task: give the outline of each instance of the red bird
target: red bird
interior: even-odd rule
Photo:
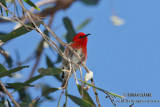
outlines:
[[[67,47],[64,52],[65,56],[71,60],[72,62],[76,63],[74,64],[71,64],[72,68],[71,66],[71,73],[69,73],[70,67],[68,62],[64,59],[62,63],[63,63],[63,65],[62,69],[64,69],[64,72],[62,74],[63,82],[61,86],[63,88],[65,88],[67,86],[68,80],[72,73],[78,69],[79,69],[79,67],[75,65],[76,64],[80,64],[81,63],[78,59],[68,47]],[[69,47],[70,46],[78,53],[81,58],[82,62],[86,63],[87,55],[87,43],[88,39],[87,36],[91,34],[86,34],[82,32],[79,32],[78,34],[74,36],[73,41],[74,42],[69,43]]]

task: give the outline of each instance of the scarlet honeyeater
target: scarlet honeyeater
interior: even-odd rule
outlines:
[[[73,41],[74,42],[69,43],[69,47],[70,46],[77,52],[80,57],[81,57],[81,62],[78,60],[78,59],[71,50],[67,47],[64,52],[65,56],[73,62],[74,64],[71,64],[71,73],[69,73],[70,69],[70,65],[69,62],[64,59],[63,61],[63,65],[62,69],[64,69],[64,72],[62,74],[63,82],[61,86],[62,88],[66,88],[64,87],[67,86],[68,80],[72,73],[78,69],[80,68],[76,65],[74,65],[77,64],[81,64],[81,63],[82,62],[86,63],[87,55],[87,44],[88,40],[87,36],[91,34],[86,34],[82,32],[80,32],[74,36]]]

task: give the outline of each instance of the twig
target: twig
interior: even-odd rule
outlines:
[[[83,88],[82,75],[82,70],[80,65],[79,64],[79,68],[81,79],[81,92],[82,90],[81,96],[83,100]]]
[[[58,103],[58,107],[59,107],[61,98],[64,92],[64,88],[63,91],[61,93]]]
[[[20,105],[15,101],[13,97],[10,93],[6,88],[4,84],[3,84],[1,80],[0,79],[0,84],[3,90],[9,97],[13,102],[15,106],[16,107],[20,107]]]
[[[77,86],[79,84],[77,79],[76,74],[74,68],[73,69],[74,76]]]
[[[19,20],[15,15],[4,6],[3,6],[1,2],[0,1],[0,5],[7,11],[14,17],[15,17],[17,21],[23,25],[28,31],[30,31],[27,26],[28,25],[26,25]]]
[[[98,94],[95,88],[93,88],[93,89],[96,99],[98,106],[99,107],[101,107],[98,96]],[[92,77],[91,82],[94,87],[95,85]]]

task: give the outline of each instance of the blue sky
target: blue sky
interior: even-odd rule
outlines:
[[[160,16],[159,12],[160,8],[160,1],[158,0],[150,1],[152,0],[120,0],[118,1],[114,0],[114,8],[116,12],[119,17],[125,20],[125,24],[118,27],[113,25],[110,19],[112,15],[110,4],[109,0],[101,0],[97,6],[87,6],[82,3],[78,2],[73,4],[69,9],[57,13],[54,20],[53,27],[60,26],[55,32],[59,37],[63,39],[62,35],[66,33],[66,30],[63,25],[62,18],[67,15],[72,21],[75,28],[80,24],[87,18],[92,18],[91,22],[84,28],[80,30],[85,33],[89,33],[93,35],[88,37],[88,58],[86,64],[90,70],[94,72],[94,79],[96,86],[100,87],[106,90],[122,95],[125,93],[152,93],[152,98],[142,97],[125,97],[129,100],[133,99],[138,100],[160,100],[160,94],[159,92],[160,88],[159,84],[160,78],[159,79],[160,71],[160,29],[159,31],[160,23]],[[22,54],[25,56],[20,56],[22,60],[32,53],[37,46],[38,41],[41,39],[40,35],[33,31],[25,35],[14,40],[8,44],[3,46],[15,59],[15,49],[19,50],[20,54]],[[75,82],[72,77],[69,82],[68,92],[72,94],[80,97],[76,88]],[[113,107],[109,99],[106,99],[104,93],[98,91],[99,96],[102,107],[108,106]],[[55,86],[59,87],[60,83],[54,79],[50,77],[46,77],[37,83],[43,82],[43,80],[47,81],[51,86],[55,87]],[[136,103],[132,106],[141,107],[143,106],[148,107],[156,107],[160,106],[160,102],[158,103]],[[58,98],[56,97],[60,95],[61,91],[56,92],[58,93],[51,94],[56,98],[56,102],[48,102],[44,103],[41,107],[47,106],[52,107],[53,105],[57,105]],[[10,24],[11,29],[7,29],[7,26],[3,25],[0,25],[0,30],[11,31],[14,25],[15,24]],[[131,103],[117,103],[117,107],[128,107]],[[46,67],[45,60],[44,62],[45,56],[44,54],[39,67]],[[47,50],[45,54],[48,54],[52,58],[54,58],[54,53]],[[76,106],[70,99],[67,107]],[[89,92],[95,102],[95,99],[92,88],[89,91]],[[31,89],[31,92],[36,96],[40,95],[40,92],[36,92]],[[83,70],[83,76],[86,74],[85,70]],[[62,103],[65,99],[65,97],[62,97]],[[30,63],[32,66],[33,62]]]

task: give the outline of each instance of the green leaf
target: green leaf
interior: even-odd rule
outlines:
[[[47,96],[47,95],[56,91],[60,89],[56,88],[52,88],[48,87],[50,88],[46,87],[48,88],[44,88],[42,92],[42,96]]]
[[[8,105],[8,107],[11,107],[10,101],[7,99]]]
[[[0,5],[0,10],[3,17],[3,11],[1,6]]]
[[[31,78],[23,83],[14,83],[16,84],[12,83],[13,84],[8,84],[8,86],[13,87],[15,89],[14,92],[21,90],[23,88],[25,87],[23,86],[31,86],[31,87],[35,85],[31,85],[29,84],[43,77],[43,75],[38,75],[36,76]]]
[[[39,7],[38,7],[30,0],[22,0],[32,7],[36,8],[34,9],[40,10]]]
[[[66,39],[68,43],[72,41],[73,37],[76,35],[76,31],[74,29],[71,21],[68,17],[64,17],[63,20],[63,24],[64,22],[65,28],[66,28],[68,32],[66,38]]]
[[[22,66],[20,67],[19,67],[9,70],[6,72],[4,72],[0,73],[0,79],[2,77],[11,75],[11,74],[21,70],[24,68],[30,67],[28,66]]]
[[[19,98],[20,101],[18,102],[24,102],[29,104],[32,100],[30,93],[28,93],[28,92],[25,88],[21,88],[23,89],[18,90]],[[21,107],[23,107],[22,105]],[[27,107],[29,107],[28,105]],[[24,105],[24,107],[25,107],[25,106]]]
[[[46,63],[48,67],[54,67],[53,63],[52,62],[48,56],[46,54]]]
[[[7,63],[9,68],[13,67],[12,66],[12,62],[13,62],[12,58],[8,55],[8,57],[5,57]]]
[[[10,3],[14,1],[15,0],[4,0],[8,3]]]
[[[29,103],[22,102],[21,104],[20,102],[20,107],[29,107]]]
[[[77,27],[77,29],[78,31],[87,25],[91,20],[90,18],[87,18],[84,22]]]
[[[27,29],[23,26],[22,26],[20,27],[15,30],[14,30],[8,34],[7,35],[3,35],[3,38],[1,40],[2,42],[6,42],[10,40],[20,36],[26,33],[27,33],[32,30],[34,30],[28,27],[29,30],[29,31]],[[38,26],[43,22],[37,22],[36,25]],[[33,24],[27,24],[28,26],[35,27]]]
[[[86,82],[87,81],[82,81],[83,83],[88,85],[101,91],[107,93],[116,97],[122,98],[126,98],[123,96],[121,96],[117,94],[113,93],[110,92],[100,88]],[[78,79],[76,79],[80,81],[82,80]]]
[[[25,87],[26,86],[34,87],[33,86],[35,85],[31,85],[26,83],[7,83],[7,84],[10,88],[14,88],[14,89],[18,90]]]
[[[81,0],[82,2],[88,5],[94,5],[99,4],[97,3],[101,0]]]
[[[54,63],[52,63],[52,62],[48,56],[46,56],[46,62],[48,67],[54,67]],[[62,82],[62,79],[58,73],[57,75],[53,75],[55,78],[61,82]],[[58,55],[59,55],[59,54],[58,53]]]
[[[51,68],[43,69],[45,68],[41,68],[37,70],[39,71],[38,72],[42,75],[54,75],[62,73],[62,70],[58,68]]]
[[[131,107],[135,104],[133,102],[129,107]]]
[[[31,78],[25,82],[23,83],[28,83],[28,84],[33,82],[43,77],[43,75],[38,75],[36,76]]]
[[[6,107],[6,105],[2,103],[0,103],[0,107]]]
[[[94,105],[83,99],[79,98],[78,97],[67,94],[68,97],[74,102],[78,105],[82,107],[93,107]]]
[[[2,36],[8,34],[4,32],[0,32],[0,39],[1,37]],[[0,17],[1,17],[1,16],[0,15]]]
[[[8,70],[1,64],[0,65],[0,73],[5,72]]]
[[[83,99],[89,102],[95,106],[96,106],[92,99],[86,90],[83,89]],[[79,91],[80,95],[82,95],[82,90],[81,85],[78,84],[77,86]]]
[[[7,8],[6,1],[5,0],[1,0],[0,2],[1,2],[3,6]],[[7,17],[8,15],[8,11],[6,11]]]
[[[46,35],[49,36],[49,32],[46,28],[44,31],[45,36]]]

